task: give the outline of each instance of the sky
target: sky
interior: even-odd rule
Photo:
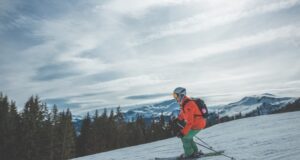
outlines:
[[[57,104],[61,109],[70,108],[74,115],[97,109],[151,103],[172,99],[171,92],[178,86],[185,87],[189,96],[203,97],[209,106],[226,103],[239,100],[242,96],[266,93],[270,93],[281,96],[287,96],[300,97],[300,0],[183,0],[79,0],[65,1],[55,0],[51,1],[41,0],[0,0],[0,91],[16,102],[19,109],[23,107],[25,103],[31,95],[37,95],[49,105]]]

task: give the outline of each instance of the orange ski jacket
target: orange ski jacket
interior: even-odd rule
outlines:
[[[190,130],[192,129],[197,130],[204,129],[206,125],[206,120],[207,119],[203,118],[202,114],[199,109],[196,103],[189,98],[190,97],[185,96],[181,103],[183,103],[188,100],[189,101],[185,103],[185,106],[182,106],[182,104],[180,104],[180,112],[178,118],[180,120],[184,120],[186,123],[185,127],[181,130],[181,131],[183,135],[187,135]]]

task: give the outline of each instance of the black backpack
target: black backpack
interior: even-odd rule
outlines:
[[[205,103],[202,99],[198,98],[191,98],[191,100],[195,102],[198,107],[198,108],[202,114],[204,118],[207,118],[208,116],[208,111],[207,107]],[[190,100],[185,100],[182,106],[184,107]]]

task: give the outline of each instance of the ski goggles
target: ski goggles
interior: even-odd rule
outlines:
[[[176,100],[178,97],[179,96],[175,93],[173,93],[173,96]]]

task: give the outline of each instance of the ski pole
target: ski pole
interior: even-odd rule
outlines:
[[[203,143],[208,147],[211,149],[213,149],[213,147],[208,144],[198,137],[196,136],[194,136],[194,137]]]
[[[212,149],[214,148],[208,144],[198,137],[197,136],[193,136],[203,143],[208,147]],[[177,123],[178,126],[182,128],[185,128],[179,123]]]
[[[213,149],[201,144],[197,142],[194,142],[197,144],[203,147],[216,153],[219,153],[219,152]],[[220,153],[222,155],[226,157],[231,159],[232,160],[237,160],[233,157],[230,157],[230,156],[223,154],[225,153]]]

